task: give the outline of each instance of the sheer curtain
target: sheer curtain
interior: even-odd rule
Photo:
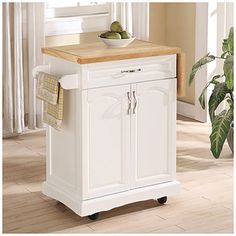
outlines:
[[[3,136],[6,137],[13,136],[22,133],[27,128],[34,129],[43,127],[42,118],[42,102],[36,99],[35,90],[35,81],[32,76],[32,70],[35,65],[43,63],[43,58],[40,51],[44,44],[44,3],[3,3],[3,48],[3,71],[2,75],[3,79]]]
[[[149,38],[149,3],[145,2],[137,3],[127,2],[123,2],[125,3],[112,3],[111,11],[111,21],[113,21],[117,20],[121,23],[124,28],[125,29],[138,39],[143,40],[148,40]]]

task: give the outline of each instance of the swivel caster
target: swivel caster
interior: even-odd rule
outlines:
[[[88,217],[90,220],[94,220],[98,219],[99,215],[99,213],[95,213],[91,215],[88,215]]]
[[[167,200],[167,196],[165,196],[156,200],[158,201],[158,202],[163,205],[164,204],[165,204]]]

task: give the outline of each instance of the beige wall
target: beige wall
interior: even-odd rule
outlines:
[[[164,44],[170,46],[176,46],[181,47],[186,54],[186,96],[180,99],[182,101],[194,104],[195,96],[195,87],[194,82],[189,88],[188,83],[188,77],[190,73],[192,65],[194,64],[195,58],[195,3],[150,3],[150,41],[159,44]]]
[[[165,45],[166,43],[166,4],[164,3],[150,3],[149,12],[149,20],[150,24],[149,31],[149,40],[154,43],[162,45]]]
[[[166,32],[167,45],[172,46],[177,46],[181,48],[186,54],[186,96],[180,99],[181,100],[190,103],[194,104],[195,96],[195,86],[194,82],[189,88],[188,83],[188,77],[191,71],[192,66],[195,61],[195,3],[167,3],[167,9],[166,19],[167,23]]]
[[[191,68],[194,63],[195,53],[195,3],[150,3],[150,15],[149,13],[150,21],[150,41],[161,45],[176,46],[181,47],[186,54],[186,96],[180,99],[183,101],[194,104],[195,94],[194,88],[195,88],[194,82],[190,88],[187,83]],[[65,35],[46,37],[46,46],[56,46],[70,44],[89,43],[98,41],[97,36],[101,32],[93,32],[89,33]]]

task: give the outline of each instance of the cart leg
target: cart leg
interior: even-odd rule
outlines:
[[[167,201],[167,196],[163,196],[165,197],[159,198],[156,200],[161,204],[165,204]]]
[[[88,215],[88,217],[90,220],[94,220],[98,219],[99,215],[99,213],[95,213],[91,215]]]

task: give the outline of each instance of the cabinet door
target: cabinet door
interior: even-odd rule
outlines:
[[[97,197],[126,190],[130,188],[129,180],[130,156],[130,116],[127,111],[128,109],[128,91],[130,94],[130,85],[126,85],[122,86],[117,86],[93,89],[88,90],[83,92],[88,94],[86,104],[87,109],[86,116],[86,132],[85,148],[87,153],[83,156],[84,186],[84,199],[89,198]]]
[[[161,183],[170,181],[174,179],[175,169],[175,157],[176,153],[175,146],[175,142],[176,98],[176,79],[170,79],[166,80],[139,83],[132,86],[132,94],[136,95],[137,103],[135,114],[132,114],[131,123],[132,159],[132,163],[134,163],[133,183],[133,187],[139,187]]]

